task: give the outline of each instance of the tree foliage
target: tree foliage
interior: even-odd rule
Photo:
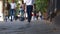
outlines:
[[[48,4],[47,5],[48,0],[35,0],[36,8],[37,11],[45,11]]]
[[[42,11],[42,12],[46,11],[46,7],[48,6],[48,0],[35,0],[36,8],[37,11]],[[20,0],[15,0],[15,1],[18,7],[18,1]],[[9,0],[10,3],[12,0]]]

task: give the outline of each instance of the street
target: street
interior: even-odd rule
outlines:
[[[60,34],[60,30],[59,26],[58,28],[56,24],[52,24],[45,22],[47,21],[41,20],[37,20],[31,21],[30,25],[27,21],[22,21],[16,20],[18,21],[9,22],[11,21],[5,22],[0,22],[0,34]]]

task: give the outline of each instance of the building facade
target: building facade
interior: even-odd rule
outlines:
[[[0,21],[4,21],[3,14],[3,0],[0,0]]]
[[[52,7],[54,11],[56,11],[60,10],[60,0],[49,0],[50,4],[48,5],[52,6],[54,7]],[[51,7],[50,6],[50,8],[51,8]]]

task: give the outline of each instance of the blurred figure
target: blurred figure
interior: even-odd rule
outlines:
[[[42,14],[41,10],[40,12],[39,10],[39,16],[41,19],[42,20],[43,19]]]
[[[8,1],[8,0],[7,1],[7,5],[8,15],[8,19],[10,14],[9,12],[11,7],[9,2]]]
[[[32,12],[34,3],[34,0],[24,0],[25,7],[28,15],[28,21],[30,24],[31,20],[32,14],[31,16]]]
[[[35,16],[33,11],[32,13],[32,16],[31,21],[35,20]]]
[[[20,15],[20,20],[23,21],[24,21],[24,4],[23,0],[22,1],[22,3],[20,5],[20,13],[19,11]]]
[[[50,21],[51,23],[53,19],[56,15],[56,13],[54,12],[52,12],[50,17]]]
[[[14,0],[12,0],[11,4],[10,2],[11,7],[10,12],[10,17],[11,19],[9,20],[13,21],[13,20],[15,16],[15,15],[16,3],[15,4]]]
[[[5,14],[6,12],[4,20],[7,22],[8,16],[6,11]]]
[[[4,13],[6,13],[5,18],[6,22],[7,20],[8,19],[10,15],[9,10],[10,12],[10,7],[11,7],[9,2],[7,1],[9,0],[7,0],[5,6],[7,11]]]
[[[38,20],[39,14],[39,12],[37,12],[36,15],[37,20]]]
[[[34,17],[36,21],[36,4],[34,4],[33,7]]]

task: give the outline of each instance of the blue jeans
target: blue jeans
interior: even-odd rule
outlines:
[[[24,10],[22,9],[21,11],[20,9],[21,17],[24,17]]]
[[[32,17],[32,13],[33,7],[32,5],[27,5],[27,10],[28,18],[28,22],[30,22]]]
[[[10,9],[10,13],[11,21],[12,21],[15,15],[15,10],[14,9]]]

